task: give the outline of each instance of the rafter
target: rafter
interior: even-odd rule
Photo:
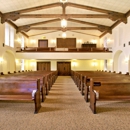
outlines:
[[[56,18],[63,19],[78,18],[107,18],[112,20],[115,21],[119,19],[122,19],[127,20],[127,17],[126,19],[123,15],[123,17],[119,17],[118,15],[114,14],[108,14],[110,15],[104,14],[26,14],[12,13],[14,14],[10,14],[4,15],[2,17],[2,23],[3,23],[9,19],[13,20],[14,21],[20,18]]]
[[[110,16],[109,15],[101,14],[64,14],[66,15],[60,14],[25,14],[23,15],[19,15],[20,18],[58,18],[62,19],[65,18],[63,19],[76,18],[109,18]]]
[[[57,32],[59,31],[48,31],[50,32],[41,33],[28,36],[31,37],[39,35],[51,33]]]
[[[26,13],[34,11],[46,9],[55,7],[62,6],[62,3],[58,2],[56,3],[55,3],[44,5],[34,7],[21,10],[14,11],[12,12],[8,12],[11,13],[17,13],[21,14],[22,13]],[[6,14],[8,14],[7,12]]]
[[[46,9],[60,6],[62,7],[63,4],[59,2],[58,3],[54,3],[46,5],[39,6],[25,9],[21,10],[14,11],[12,12],[4,13],[2,16],[1,24],[2,23],[3,23],[7,21],[9,19],[14,21],[20,18],[20,14],[25,13],[31,12],[34,11]]]
[[[48,23],[60,21],[60,19],[54,19],[52,20],[44,21],[36,23],[30,24],[25,25],[21,26],[18,27],[17,32],[23,31],[23,30],[27,32],[28,31],[29,31],[31,26],[35,26],[43,24],[47,24]]]
[[[111,32],[112,30],[113,29],[123,21],[121,20],[117,20],[110,28]],[[102,33],[99,37],[101,38],[108,33],[110,32],[108,31],[106,31]],[[126,18],[130,16],[130,10],[126,13],[125,14]]]
[[[3,12],[0,12],[0,16],[1,18],[3,14],[1,13]]]
[[[64,4],[59,2],[58,3],[54,3],[46,5],[39,6],[25,9],[6,13],[2,15],[2,17],[1,22],[3,23],[9,19],[14,21],[20,18],[58,18],[62,19],[65,18],[63,19],[76,18],[108,18],[114,21],[121,19],[123,21],[121,22],[127,23],[127,19],[125,15],[125,14],[122,13],[109,10],[102,9],[94,7],[88,6],[72,3],[69,2]],[[102,13],[106,13],[104,14],[65,14],[66,12],[66,7],[68,6],[78,8],[94,11]],[[46,9],[54,7],[57,7],[60,6],[62,7],[62,14],[23,14],[21,13],[26,13],[39,10]]]
[[[122,13],[113,11],[99,8],[89,6],[77,4],[75,3],[68,2],[67,4],[66,2],[66,6],[68,6],[78,8],[92,11],[96,11],[97,12],[109,14],[110,13],[114,13],[122,15],[125,15]]]
[[[98,27],[98,30],[102,32],[106,31],[106,30],[110,31],[110,27],[108,26],[97,24],[83,21],[72,19],[68,19],[68,21],[75,22],[83,24],[85,24]]]
[[[82,34],[87,35],[98,37],[99,37],[99,36],[91,34],[81,32],[75,31],[69,31],[71,32],[78,33]]]
[[[9,20],[8,19],[7,23],[14,27],[17,31],[18,27],[19,26],[17,26],[12,22]]]
[[[98,28],[96,27],[69,27],[65,28],[57,27],[30,27],[31,30],[57,30],[65,32],[65,31],[74,30],[98,30]]]

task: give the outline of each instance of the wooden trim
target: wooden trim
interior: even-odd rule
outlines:
[[[1,13],[3,12],[0,12],[0,16],[1,18],[3,14]]]
[[[26,38],[30,38],[29,37],[26,33],[22,32],[21,32]]]
[[[123,21],[119,20],[115,22],[110,28],[111,30],[115,28],[117,26]],[[130,16],[130,9],[125,15],[127,18]],[[104,33],[99,36],[101,38],[109,32],[107,31],[104,32]]]
[[[73,22],[84,24],[86,25],[87,23],[87,25],[96,26],[101,26],[108,27],[110,26],[106,26],[99,24],[87,22],[74,19],[68,19],[68,21]]]
[[[100,35],[99,38],[101,38],[109,32],[107,31],[106,31]]]
[[[98,28],[96,27],[68,27],[64,28],[60,27],[30,27],[30,29],[35,30],[57,30],[65,32],[65,31],[72,30],[98,30]]]
[[[114,13],[122,15],[123,15],[125,14],[121,13],[109,10],[98,8],[90,6],[82,5],[74,3],[68,2],[67,1],[66,6],[76,7],[74,8],[79,8],[92,11],[96,11],[97,12],[109,14],[110,13]]]
[[[9,20],[6,22],[12,26],[17,30],[19,28],[11,21]]]
[[[99,36],[91,34],[81,32],[73,31],[69,31],[71,32],[78,33],[82,34],[87,35],[98,37],[99,37]]]
[[[130,10],[125,14],[127,18],[128,17],[130,16]]]
[[[47,32],[38,34],[31,35],[28,37],[31,37],[39,35],[51,33],[55,32],[59,32],[57,31],[51,31]]]
[[[58,18],[62,19],[65,18],[63,19],[76,18],[110,18],[110,15],[104,14],[64,14],[66,15],[60,14],[23,14],[19,15],[19,18]],[[115,18],[114,20],[116,20]]]

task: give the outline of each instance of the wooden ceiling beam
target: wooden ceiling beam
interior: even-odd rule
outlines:
[[[15,25],[12,21],[8,20],[7,23],[9,24],[17,30],[18,28],[19,27]]]
[[[91,34],[81,32],[73,31],[69,31],[71,32],[78,33],[82,34],[87,35],[98,37],[99,37],[99,36]]]
[[[110,28],[112,34],[112,29],[113,29],[122,22],[124,21],[121,20],[117,20]],[[99,36],[99,38],[101,38],[107,34],[108,33],[110,32],[108,30],[106,31]],[[127,19],[130,15],[130,9],[126,14],[125,12],[126,22],[127,24]]]
[[[1,18],[3,14],[1,13],[3,12],[0,12],[0,16]]]
[[[67,2],[66,5],[67,6],[78,8],[92,11],[103,13],[109,14],[110,13],[117,13],[115,14],[125,15],[122,13],[113,11],[99,8],[89,6],[77,4],[75,3]]]
[[[95,26],[99,27],[97,26],[101,26],[104,27],[109,28],[109,26],[107,26],[99,24],[89,22],[77,20],[75,19],[68,19],[68,21],[74,22],[87,25]]]
[[[128,17],[130,16],[130,10],[125,14],[127,18]]]
[[[65,18],[63,19],[77,18],[110,18],[110,16],[109,15],[99,14],[64,14],[66,15],[60,14],[25,14],[23,15],[19,15],[20,18],[57,18],[61,19]]]
[[[24,25],[23,26],[19,26],[17,29],[17,32],[20,32],[24,30],[26,32],[28,32],[29,31],[31,26],[35,26],[43,24],[47,24],[48,23],[60,21],[60,19],[54,19],[52,20],[44,21],[36,23]]]
[[[1,23],[3,23],[7,21],[7,20],[11,20],[15,21],[20,18],[20,14],[25,13],[26,13],[39,10],[45,9],[52,8],[60,6],[62,7],[63,4],[59,2],[58,3],[54,3],[46,5],[39,6],[25,9],[21,10],[19,10],[11,12],[5,13],[1,16],[2,18],[1,19]]]
[[[50,31],[48,32],[41,33],[37,34],[31,35],[28,37],[33,37],[34,36],[46,34],[50,33],[59,32],[57,31]]]
[[[102,25],[88,22],[78,20],[72,19],[68,19],[68,21],[75,22],[83,24],[85,24],[98,27],[98,30],[102,32],[106,31],[107,30],[111,31],[109,30],[111,30],[109,26]]]
[[[58,2],[56,3],[55,3],[44,5],[39,6],[25,9],[21,10],[19,10],[11,12],[5,13],[6,14],[13,13],[17,13],[21,14],[22,13],[26,13],[34,11],[42,10],[45,9],[52,8],[60,6],[62,6],[62,3]]]
[[[30,30],[57,30],[65,32],[71,30],[98,30],[98,28],[96,27],[69,27],[65,28],[57,27],[30,27]]]

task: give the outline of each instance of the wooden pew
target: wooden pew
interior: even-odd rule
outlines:
[[[13,80],[7,81],[9,80],[0,80],[0,100],[28,100],[33,101],[34,99],[35,108],[34,113],[38,113],[38,112],[41,107],[40,92],[40,79],[36,79],[38,80],[16,80],[18,81]],[[33,90],[36,90],[34,94],[34,96],[32,99],[32,94]]]
[[[31,72],[19,73],[18,73],[7,75],[0,76],[0,80],[3,80],[1,79],[6,80],[4,79],[8,80],[6,79],[11,80],[24,80],[29,79],[27,80],[31,79],[29,80],[34,80],[38,78],[40,79],[40,87],[42,98],[42,102],[45,100],[46,96],[44,95],[48,95],[49,91],[48,84],[49,81],[47,80],[49,79],[45,80],[48,74],[49,76],[51,73],[55,73],[53,72],[49,72],[51,71],[47,72],[41,71],[42,72],[37,71],[33,72],[32,70]]]
[[[103,82],[102,81],[101,86],[95,87],[97,86],[94,86],[95,81],[92,79],[90,79],[90,107],[93,113],[96,114],[96,101],[99,100],[111,100],[109,101],[114,100],[130,100],[130,82],[121,82],[123,81],[116,82],[112,81],[114,82]],[[100,95],[99,93],[99,99],[96,99],[96,95],[95,90],[98,91],[99,91]]]
[[[92,78],[98,82],[98,81],[101,82],[107,81],[108,84],[108,82],[112,83],[112,79],[114,79],[117,84],[119,80],[120,81],[123,83],[130,83],[130,77],[123,74],[117,73],[110,73],[102,72],[102,71],[100,72],[96,71],[98,72],[94,71],[96,72],[92,71],[88,71],[84,72],[75,72],[78,73],[82,73],[82,74],[85,78],[86,79],[82,81],[84,82],[82,86],[81,84],[81,92],[82,96],[84,93],[84,98],[87,103],[89,100],[89,96],[88,98],[89,94],[89,92],[90,80],[88,79]],[[89,77],[84,76],[86,75]],[[100,96],[100,93],[99,94]]]

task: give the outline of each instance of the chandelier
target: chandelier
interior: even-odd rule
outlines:
[[[64,3],[68,1],[66,0],[60,0],[60,2]]]
[[[62,28],[66,28],[67,26],[67,21],[64,19],[62,19],[61,22],[61,26]]]

